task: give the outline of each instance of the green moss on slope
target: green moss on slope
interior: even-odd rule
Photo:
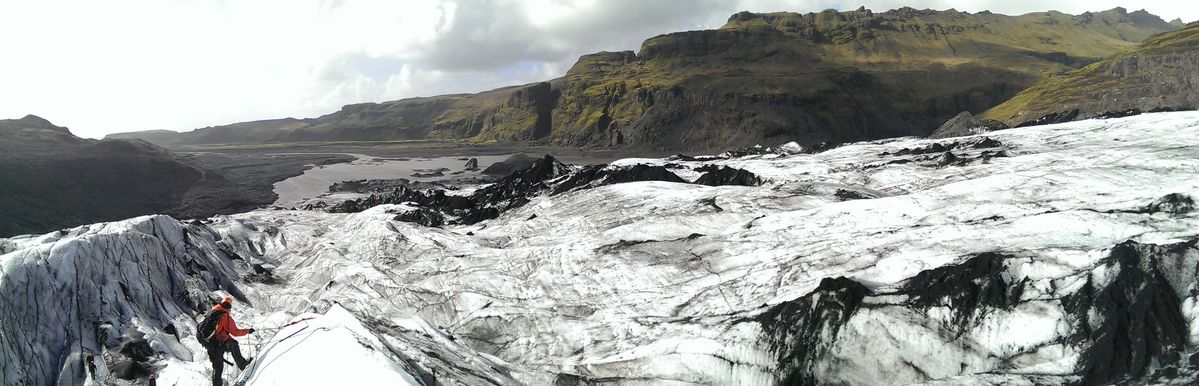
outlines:
[[[1025,90],[983,114],[984,118],[1002,120],[1012,124],[1019,124],[1048,114],[1079,109],[1078,119],[1088,118],[1108,112],[1138,109],[1145,111],[1157,109],[1194,109],[1199,101],[1192,79],[1193,74],[1199,71],[1199,23],[1180,30],[1164,33],[1150,37],[1133,49],[1071,72],[1051,77]]]

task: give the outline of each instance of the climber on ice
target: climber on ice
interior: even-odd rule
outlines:
[[[246,329],[239,329],[229,313],[234,299],[226,297],[222,302],[214,306],[198,327],[197,338],[207,350],[213,369],[212,381],[214,386],[221,386],[223,368],[225,363],[224,353],[228,352],[232,354],[234,360],[239,369],[245,369],[252,359],[247,359],[242,356],[238,342],[232,337],[243,336],[255,332],[254,328]]]

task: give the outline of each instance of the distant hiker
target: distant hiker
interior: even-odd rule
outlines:
[[[89,353],[86,358],[86,366],[91,379],[94,381],[96,380],[96,370],[95,359],[94,354]]]
[[[252,329],[239,329],[229,313],[234,299],[226,297],[221,303],[215,305],[199,325],[196,337],[207,350],[213,369],[212,381],[214,386],[221,386],[223,368],[225,363],[224,356],[225,351],[231,353],[239,369],[244,369],[252,359],[248,360],[242,356],[238,342],[232,337],[245,335],[256,331]]]

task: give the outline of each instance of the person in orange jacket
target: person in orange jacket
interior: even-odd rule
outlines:
[[[221,313],[220,318],[213,333],[213,344],[208,347],[208,355],[213,367],[213,386],[222,386],[221,377],[224,365],[224,353],[231,353],[239,369],[244,369],[253,359],[247,359],[242,356],[238,342],[232,337],[243,336],[255,332],[254,328],[246,329],[239,329],[229,313],[232,307],[233,299],[226,297],[221,302],[213,307],[210,313]]]

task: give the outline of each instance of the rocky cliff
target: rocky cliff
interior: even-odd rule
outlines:
[[[841,142],[928,133],[961,111],[981,112],[1004,101],[1048,75],[1066,72],[1130,48],[1150,35],[1177,27],[1143,11],[1129,12],[1121,8],[1076,16],[1051,11],[1018,16],[904,8],[878,13],[863,8],[855,11],[808,13],[737,13],[720,29],[665,34],[645,41],[639,51],[605,52],[583,56],[561,79],[467,95],[452,95],[353,105],[320,118],[272,120],[201,129],[175,136],[124,134],[166,145],[344,140],[467,139],[474,141],[525,142],[570,146],[685,150],[720,149],[757,144]]]
[[[1199,24],[1192,24],[1186,28],[1150,37],[1135,49],[1106,59],[1065,75],[1049,78],[985,113],[986,117],[1003,120],[1013,125],[1037,123],[1048,123],[1104,116],[1119,116],[1151,111],[1174,110],[1187,110],[1199,108],[1199,78],[1194,75],[1199,72]]]

